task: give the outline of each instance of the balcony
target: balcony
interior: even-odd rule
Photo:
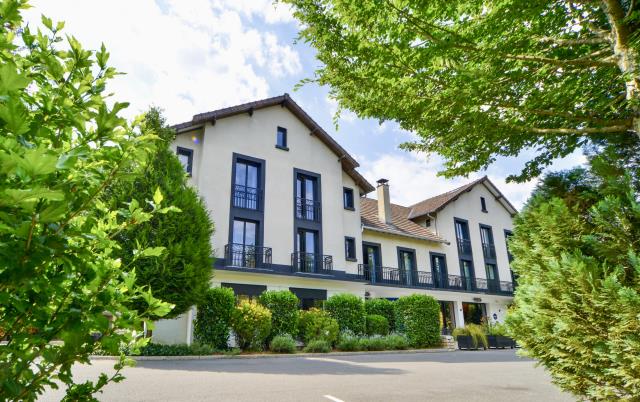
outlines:
[[[247,268],[270,268],[272,261],[272,249],[269,247],[262,247],[240,244],[227,244],[224,249],[225,257],[225,262],[227,266]]]
[[[509,295],[513,294],[513,284],[510,282],[489,280],[482,278],[468,278],[456,275],[449,275],[444,282],[446,286],[442,287],[439,283],[435,283],[431,272],[417,270],[408,273],[404,270],[398,268],[384,267],[375,267],[375,269],[365,264],[359,264],[358,269],[358,277],[373,284],[380,284],[402,286],[407,286],[415,288],[426,288],[450,290]]]
[[[291,254],[291,266],[294,272],[331,274],[333,271],[333,260],[331,255],[325,255],[313,253],[298,252]]]
[[[457,243],[458,251],[459,255],[472,255],[471,242],[469,239],[460,238],[457,238]]]
[[[299,219],[316,222],[321,222],[321,202],[313,200],[304,198],[296,197],[296,218]]]
[[[233,194],[233,206],[239,208],[255,210],[259,210],[261,205],[262,194],[262,190],[253,187],[249,187],[241,185],[234,185]]]
[[[482,247],[483,253],[485,259],[495,260],[496,258],[496,252],[494,244],[482,243]]]

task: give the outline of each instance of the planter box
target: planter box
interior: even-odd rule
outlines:
[[[504,336],[489,335],[487,336],[489,348],[509,348],[513,349],[515,346],[515,342],[512,338]]]
[[[457,337],[458,349],[464,349],[471,350],[484,349],[483,345],[479,342],[478,345],[474,346],[473,342],[473,338],[470,336],[462,336],[462,335]]]

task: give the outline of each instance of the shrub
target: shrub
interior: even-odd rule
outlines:
[[[485,327],[485,331],[487,335],[498,336],[508,336],[507,331],[506,325],[497,322],[492,324],[488,323]]]
[[[332,344],[338,339],[339,327],[337,321],[329,316],[328,312],[315,308],[300,313],[299,326],[299,335],[305,343],[309,343],[311,341],[320,339]]]
[[[296,335],[299,313],[298,307],[299,303],[298,297],[288,290],[282,291],[266,291],[261,294],[258,299],[259,303],[269,309],[272,315],[271,321],[272,325],[271,333],[269,339],[279,335],[288,334],[294,336]]]
[[[374,336],[372,337],[364,337],[360,338],[359,343],[360,350],[377,351],[387,350],[387,344],[384,338],[379,336]]]
[[[395,319],[394,302],[387,299],[381,298],[375,298],[373,299],[369,299],[365,301],[365,309],[367,314],[372,315],[381,315],[387,319],[390,331],[396,330],[395,325]]]
[[[228,341],[232,315],[235,305],[235,298],[233,290],[229,288],[222,287],[218,288],[211,288],[204,295],[202,303],[197,306],[197,310],[196,319],[194,325],[194,339],[200,343],[210,345],[218,349],[226,349],[228,346]]]
[[[337,321],[341,331],[349,330],[357,334],[363,334],[365,330],[365,313],[363,300],[359,297],[352,294],[344,293],[331,296],[325,303],[325,308],[333,318]]]
[[[361,350],[360,347],[360,338],[356,336],[350,332],[345,332],[340,334],[339,340],[337,344],[337,349],[344,351],[357,351]]]
[[[252,300],[242,300],[235,308],[232,315],[232,327],[235,332],[237,344],[243,350],[262,350],[265,342],[271,330],[271,312],[265,307]]]
[[[327,353],[331,351],[331,347],[330,343],[324,340],[318,339],[309,342],[304,349],[304,352],[311,353]]]
[[[488,341],[487,336],[483,327],[479,325],[475,324],[468,324],[463,328],[455,328],[452,334],[453,337],[457,339],[459,335],[460,336],[472,336],[472,341],[473,347],[476,348],[480,345],[485,348],[489,347],[488,346]]]
[[[273,338],[270,343],[270,351],[277,353],[296,353],[296,343],[291,335],[285,334],[287,335],[278,335]]]
[[[399,334],[391,334],[384,337],[386,344],[386,350],[403,350],[409,348],[409,342],[406,336]]]
[[[213,354],[216,350],[216,349],[208,345],[194,343],[190,345],[182,344],[177,344],[167,345],[161,344],[149,343],[146,345],[141,347],[138,351],[131,353],[131,355],[142,356],[186,356],[209,355]]]
[[[415,294],[414,295],[402,297],[395,302],[396,320],[396,326],[402,330],[406,335],[411,346],[416,347],[428,347],[440,344],[440,334],[441,330],[439,317],[440,311],[440,307],[437,301],[433,297],[425,295]]]
[[[389,324],[387,319],[383,316],[374,314],[371,314],[366,316],[366,334],[370,336],[375,335],[387,335],[389,332]]]

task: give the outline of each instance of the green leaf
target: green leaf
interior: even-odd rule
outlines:
[[[17,73],[15,65],[10,63],[6,63],[0,67],[0,94],[5,94],[16,91],[20,91],[24,89],[29,84],[31,80],[27,76]]]
[[[146,248],[136,254],[137,256],[142,258],[149,257],[156,257],[160,256],[164,253],[165,249],[165,247],[152,247]]]
[[[30,123],[27,110],[19,99],[11,97],[8,101],[0,106],[0,120],[4,121],[5,129],[17,136],[26,133],[29,129]]]
[[[164,198],[161,192],[159,187],[157,187],[154,194],[153,199],[155,205],[158,206],[161,204]]]
[[[53,190],[46,188],[35,187],[30,189],[7,189],[3,192],[10,202],[21,204],[27,202],[33,202],[42,199],[52,201],[60,201],[64,199],[64,193],[59,190]]]

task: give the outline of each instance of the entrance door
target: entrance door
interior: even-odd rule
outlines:
[[[467,260],[461,260],[461,268],[462,280],[464,289],[470,291],[475,290],[474,281],[475,276],[472,262]]]
[[[317,272],[319,263],[321,259],[318,253],[319,249],[318,240],[318,235],[316,231],[304,229],[298,229],[296,240],[297,241],[298,261],[298,269],[302,272]]]
[[[366,280],[369,280],[375,283],[378,271],[381,270],[381,258],[380,247],[377,245],[363,243],[363,251],[364,275]]]
[[[435,287],[440,288],[448,288],[448,275],[445,256],[441,254],[431,254],[431,262],[433,279],[433,283]]]

